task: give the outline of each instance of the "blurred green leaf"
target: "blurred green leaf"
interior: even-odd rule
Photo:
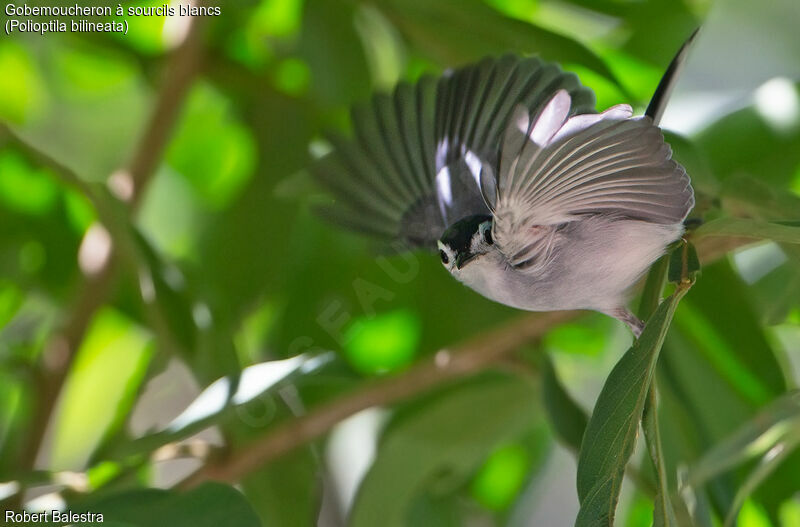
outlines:
[[[208,204],[214,207],[224,206],[239,192],[251,175],[255,165],[256,149],[249,130],[240,124],[231,113],[229,102],[210,85],[201,83],[195,85],[187,103],[184,115],[166,153],[167,160],[171,167],[188,179]]]
[[[589,315],[581,320],[580,323],[567,323],[554,328],[543,337],[544,348],[553,352],[599,357],[606,348],[609,330],[611,325],[606,317],[596,317]]]
[[[242,483],[242,489],[258,514],[263,526],[298,527],[305,527],[316,524],[318,514],[317,510],[321,484],[318,477],[318,464],[309,449],[300,449],[271,462],[267,468],[255,472],[246,477]]]
[[[780,515],[781,525],[786,526],[791,526],[800,525],[800,503],[795,500],[789,500],[781,505]]]
[[[115,522],[136,527],[218,527],[222,525],[241,527],[260,527],[261,524],[256,514],[240,492],[229,486],[218,483],[207,483],[185,494],[155,489],[138,489],[109,495],[102,498],[74,504],[71,508],[74,512],[84,511],[103,514],[103,522]]]
[[[387,427],[380,442],[376,459],[362,483],[350,515],[351,527],[382,525],[388,527],[407,525],[410,503],[419,495],[438,483],[446,488],[458,488],[492,449],[522,432],[530,425],[535,409],[533,387],[518,379],[496,376],[491,376],[463,384],[455,389],[447,390],[412,406],[397,416]]]
[[[136,286],[145,304],[144,308],[161,323],[156,325],[156,335],[163,349],[178,352],[190,365],[198,360],[197,342],[200,329],[193,316],[193,310],[202,309],[201,304],[193,299],[185,278],[179,269],[166,263],[139,231],[134,231],[132,237],[141,262],[138,273]]]
[[[274,80],[277,89],[286,94],[296,96],[305,94],[309,87],[311,74],[307,65],[304,61],[293,58],[289,58],[282,61],[276,66]]]
[[[85,196],[74,190],[69,189],[64,194],[64,201],[67,218],[74,231],[82,235],[97,218],[97,215],[89,199]]]
[[[264,34],[281,37],[285,37],[294,33],[299,29],[303,4],[302,0],[261,0],[258,4],[258,6],[250,18],[250,23],[260,32]]]
[[[682,303],[676,315],[672,331],[665,344],[665,349],[659,369],[659,386],[662,399],[660,414],[668,472],[672,478],[681,465],[696,459],[743,424],[758,408],[783,392],[786,386],[783,371],[761,329],[744,286],[725,261],[705,268],[703,276]],[[793,493],[797,486],[797,458],[788,461],[762,486],[766,491],[758,493],[760,501],[772,510]],[[714,479],[696,495],[700,504],[708,497],[715,512],[723,518],[729,509],[742,475],[735,473],[727,473]]]
[[[46,111],[48,100],[44,81],[30,53],[20,44],[8,39],[4,39],[0,44],[0,101],[0,118],[16,124],[22,124]]]
[[[752,501],[746,501],[742,509],[737,522],[738,527],[772,527],[773,525],[765,511],[759,505]]]
[[[397,27],[404,36],[420,51],[449,66],[453,66],[481,58],[487,54],[496,54],[512,51],[519,53],[540,55],[546,60],[581,64],[618,84],[614,74],[599,57],[581,43],[535,25],[507,17],[478,0],[442,0],[435,2],[423,0],[383,0],[377,5]]]
[[[471,492],[474,498],[485,507],[491,510],[501,511],[506,509],[513,501],[525,483],[531,463],[528,452],[522,445],[513,443],[501,447],[492,452],[471,483]]]
[[[0,152],[0,203],[15,211],[35,215],[43,215],[50,211],[55,205],[58,195],[57,185],[52,175],[45,170],[32,167],[22,156],[10,150]]]
[[[62,93],[73,98],[89,99],[111,95],[116,91],[135,80],[136,74],[135,64],[117,53],[103,49],[82,47],[67,47],[54,57],[53,73],[61,85]]]
[[[169,43],[169,36],[166,26],[168,20],[175,22],[178,17],[155,16],[128,16],[128,8],[153,8],[165,5],[158,0],[136,0],[124,5],[126,15],[114,18],[119,21],[128,20],[128,33],[110,33],[111,37],[117,39],[124,45],[129,46],[141,53],[149,55],[157,55],[165,52]]]
[[[580,452],[581,444],[587,424],[588,418],[585,411],[573,400],[559,380],[551,359],[545,354],[542,369],[542,384],[544,408],[558,436],[565,445],[573,449],[576,453]]]
[[[299,51],[306,60],[311,72],[311,90],[321,101],[330,104],[349,104],[367,97],[370,85],[370,77],[365,52],[355,26],[356,7],[351,3],[332,0],[306,0],[303,15]]]
[[[421,329],[419,320],[411,311],[401,310],[381,314],[374,317],[363,317],[354,321],[345,334],[345,353],[348,359],[357,370],[366,374],[377,374],[394,372],[409,365],[413,360],[419,344]]]
[[[787,434],[783,441],[774,446],[760,461],[756,468],[749,474],[737,491],[731,507],[725,520],[725,526],[730,527],[736,524],[740,509],[753,492],[786,461],[787,457],[791,455],[800,445],[800,429],[796,429],[791,433]]]
[[[796,433],[800,428],[800,392],[792,391],[778,398],[749,420],[731,435],[718,443],[690,468],[686,485],[699,486],[715,476],[730,469],[735,466],[755,457],[762,456],[779,443],[789,434]]]
[[[369,5],[362,5],[357,11],[355,20],[356,28],[362,38],[366,57],[372,76],[374,86],[379,90],[390,91],[400,79],[406,62],[406,51],[401,38],[396,29],[377,8]]]
[[[764,334],[743,283],[734,273],[727,262],[719,262],[705,268],[703,277],[692,290],[676,315],[676,324],[694,345],[695,351],[708,360],[721,378],[753,404],[760,405],[784,391],[786,383],[782,369],[776,359],[775,354]]]
[[[424,493],[413,500],[408,513],[405,525],[427,525],[439,527],[461,527],[463,515],[456,500],[449,496],[434,496],[429,493]]]
[[[758,220],[741,218],[721,218],[701,225],[694,233],[694,237],[701,238],[705,236],[739,236],[774,240],[772,241],[799,244],[800,240],[800,226],[794,226]],[[800,210],[797,214],[800,218]]]
[[[120,425],[133,403],[133,399],[143,378],[152,353],[149,334],[115,311],[107,307],[96,315],[81,346],[63,390],[58,412],[54,418],[54,439],[51,452],[51,466],[57,469],[72,470],[81,468],[102,439],[114,428]]]
[[[800,160],[800,129],[788,134],[779,133],[772,129],[754,107],[749,107],[723,117],[704,130],[694,139],[710,161],[715,176],[722,182],[732,177],[748,176],[768,185],[778,188],[786,188],[790,183]]]
[[[627,527],[653,527],[653,513],[654,509],[652,501],[639,493],[636,493],[628,509],[624,525]]]
[[[688,289],[681,287],[670,297],[662,302],[649,320],[641,336],[619,361],[606,380],[586,429],[578,462],[578,494],[582,505],[575,526],[606,524],[612,524],[626,465],[633,451],[646,398],[654,373],[659,353],[677,305]]]
[[[7,463],[11,462],[14,449],[20,445],[8,443],[18,443],[25,415],[19,410],[25,410],[25,392],[24,383],[20,380],[0,369],[0,453],[4,459],[0,464],[0,474],[4,474],[7,469]]]
[[[7,324],[16,313],[23,301],[23,296],[19,289],[14,284],[0,279],[0,330]]]

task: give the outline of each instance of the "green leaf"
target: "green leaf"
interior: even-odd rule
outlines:
[[[242,481],[242,489],[260,517],[263,525],[268,526],[293,527],[305,527],[316,524],[319,488],[318,475],[319,467],[310,449],[304,448],[290,453],[271,462],[267,468],[253,472]]]
[[[304,7],[299,49],[311,72],[311,91],[321,100],[330,104],[349,104],[366,97],[369,91],[370,78],[367,60],[360,38],[356,30],[355,23],[356,9],[351,3],[331,0],[307,0]]]
[[[418,349],[421,330],[421,323],[415,313],[408,310],[399,310],[371,317],[367,316],[357,319],[345,332],[345,344],[344,349],[346,356],[355,369],[364,374],[378,374],[395,372],[408,366],[413,360]]]
[[[478,0],[441,0],[433,2],[425,0],[384,0],[377,5],[417,49],[448,65],[455,65],[479,59],[489,53],[501,53],[511,51],[537,54],[546,60],[584,65],[620,86],[615,75],[595,53],[579,42],[541,27],[505,16]]]
[[[438,489],[439,493],[465,485],[470,475],[492,449],[522,433],[531,423],[535,415],[535,388],[519,379],[493,375],[476,380],[438,394],[400,412],[388,426],[381,440],[376,459],[362,483],[352,510],[349,525],[353,527],[371,527],[378,525],[389,527],[406,527],[413,501],[426,492]]]
[[[73,505],[72,511],[85,511],[103,515],[103,522],[114,522],[137,527],[218,527],[222,525],[240,527],[260,527],[262,523],[240,492],[229,486],[217,483],[206,483],[187,493],[178,493],[156,489],[140,489],[119,493]],[[89,523],[80,525],[94,525]]]
[[[578,452],[580,451],[581,443],[588,421],[586,413],[574,400],[565,389],[558,378],[551,359],[546,354],[542,368],[542,384],[544,408],[559,438],[564,444]]]
[[[472,494],[479,503],[488,509],[496,511],[505,510],[513,501],[526,481],[531,462],[527,449],[519,443],[511,443],[494,450],[480,469],[472,482],[471,487]]]
[[[33,58],[29,53],[26,48],[11,40],[5,38],[0,46],[0,70],[4,73],[0,78],[0,118],[11,122],[20,124],[40,115],[46,109],[48,101],[48,95],[45,82],[42,78]]]
[[[240,191],[252,174],[256,161],[257,151],[250,130],[242,125],[230,109],[231,103],[213,87],[204,83],[197,83],[189,95],[184,114],[166,151],[166,159],[170,166],[188,180],[203,198],[206,203],[215,208],[222,208]]]
[[[731,507],[725,520],[725,527],[730,527],[735,525],[738,513],[747,499],[755,490],[760,485],[786,460],[786,458],[800,446],[800,429],[796,428],[781,441],[777,444],[761,459],[759,463],[748,476],[738,490],[735,496]]]
[[[721,218],[709,222],[701,226],[695,231],[694,236],[698,238],[709,236],[737,236],[761,239],[768,239],[778,242],[800,244],[800,227],[784,224],[753,219],[737,218]]]
[[[689,289],[682,285],[667,299],[661,303],[648,322],[641,336],[619,361],[606,380],[586,429],[578,462],[577,488],[581,506],[575,526],[612,525],[626,465],[634,449],[639,425],[661,347],[678,303]]]
[[[708,361],[718,377],[756,407],[764,404],[785,391],[786,381],[781,367],[758,319],[745,285],[726,261],[720,261],[705,268],[703,277],[692,290],[676,315],[675,325],[689,340],[694,348],[693,353]],[[717,418],[722,410],[731,411],[731,417],[736,416],[731,407],[717,410]],[[732,430],[728,428],[719,432],[727,433]]]
[[[79,350],[62,393],[58,412],[54,419],[54,441],[52,447],[51,468],[74,470],[82,467],[102,439],[120,424],[132,406],[134,397],[144,376],[152,353],[151,338],[147,332],[116,311],[106,308],[96,315]]]
[[[691,467],[687,480],[687,484],[695,487],[703,484],[712,478],[752,458],[763,455],[773,448],[789,434],[797,432],[800,428],[800,391],[794,390],[777,399],[744,424],[731,435],[717,444]]]

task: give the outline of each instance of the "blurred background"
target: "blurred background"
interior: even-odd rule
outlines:
[[[576,403],[570,409],[580,430],[611,368],[632,342],[623,325],[595,313],[529,315],[487,301],[448,277],[434,254],[397,254],[325,223],[308,206],[323,197],[306,170],[327,148],[326,133],[349,131],[349,107],[376,91],[389,91],[396,83],[500,53],[538,54],[563,65],[596,92],[599,109],[627,101],[641,114],[672,56],[697,26],[703,27],[663,122],[676,159],[686,166],[698,195],[696,218],[800,219],[800,38],[800,5],[794,0],[339,0],[246,0],[222,5],[220,17],[126,17],[129,33],[16,33],[0,36],[0,498],[5,509],[101,511],[121,525],[412,526],[572,526],[577,512],[575,441],[556,426],[547,395],[555,384]],[[676,314],[659,363],[660,423],[668,476],[676,487],[703,459],[707,474],[683,492],[700,525],[717,525],[741,503],[740,526],[800,526],[800,404],[793,392],[800,374],[800,249],[794,245],[722,237],[698,246],[704,270]],[[643,448],[638,448],[623,488],[617,525],[651,526],[653,472]],[[710,460],[705,456],[720,443],[730,448]]]

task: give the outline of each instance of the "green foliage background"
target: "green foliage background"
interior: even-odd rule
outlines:
[[[5,510],[60,505],[72,510],[103,512],[111,525],[361,526],[611,525],[621,485],[616,525],[720,525],[737,517],[741,526],[800,526],[800,405],[796,389],[800,360],[800,125],[797,87],[800,59],[796,33],[800,10],[792,0],[759,4],[739,0],[246,0],[222,4],[222,16],[196,20],[186,37],[186,19],[129,18],[130,34],[0,35],[0,499]],[[643,339],[622,357],[632,338],[619,323],[596,314],[528,315],[487,301],[448,277],[433,254],[392,255],[311,215],[309,205],[322,198],[305,170],[326,148],[325,132],[348,130],[348,107],[403,80],[499,53],[538,54],[576,72],[597,95],[599,109],[627,101],[641,113],[674,52],[701,23],[703,29],[687,69],[688,91],[720,92],[729,98],[686,136],[667,134],[676,155],[692,176],[704,225],[691,235],[703,267],[694,284],[666,285],[669,297],[658,311],[667,260],[654,267],[641,299],[643,315],[656,311]],[[783,100],[757,86],[778,75]],[[767,50],[757,61],[740,54],[750,49]]]

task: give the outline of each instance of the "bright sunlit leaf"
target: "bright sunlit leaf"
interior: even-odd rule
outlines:
[[[46,102],[45,86],[30,54],[21,46],[11,41],[3,40],[0,45],[0,118],[11,122],[20,124],[41,113]]]
[[[162,16],[136,16],[128,17],[128,8],[143,7],[157,7],[165,5],[164,0],[139,0],[122,5],[126,11],[125,16],[115,18],[119,21],[128,20],[128,33],[110,33],[112,37],[119,39],[124,45],[132,47],[143,54],[156,55],[164,52],[167,48],[168,41],[165,37],[165,23],[168,17]]]
[[[629,527],[651,527],[653,524],[653,514],[654,508],[652,503],[649,499],[645,498],[638,494],[633,500],[629,508],[626,520],[628,520],[623,524]]]
[[[95,211],[90,201],[83,195],[69,188],[64,194],[64,201],[67,218],[70,224],[76,232],[83,234],[86,230],[97,218]]]
[[[782,525],[788,527],[793,527],[800,526],[800,501],[795,499],[784,502],[779,509],[779,515]]]
[[[765,511],[761,506],[750,500],[747,500],[743,506],[739,514],[737,523],[738,527],[773,527]]]
[[[126,317],[107,307],[96,315],[79,350],[59,403],[59,409],[54,422],[54,440],[51,453],[51,468],[58,470],[80,469],[109,430],[116,426],[132,405],[134,396],[144,376],[152,351],[150,335]]]
[[[609,333],[609,323],[605,320],[596,317],[591,320],[573,324],[564,324],[549,332],[544,339],[545,346],[554,351],[580,355],[597,356],[601,355],[606,346]]]
[[[230,103],[225,97],[208,84],[199,83],[194,87],[187,103],[183,118],[167,151],[167,160],[171,167],[188,179],[207,203],[215,207],[221,207],[233,198],[251,176],[256,160],[256,146],[250,131],[241,124],[230,111]]]
[[[521,444],[510,444],[495,450],[489,457],[476,475],[471,486],[471,491],[474,498],[486,508],[498,511],[505,510],[513,501],[524,485],[531,460],[529,454]]]
[[[408,310],[398,310],[371,318],[365,317],[355,322],[348,330],[345,336],[347,340],[344,350],[348,359],[357,370],[366,374],[378,374],[396,371],[410,364],[416,354],[421,332],[420,320]]]
[[[304,61],[294,58],[288,58],[278,64],[274,73],[274,81],[277,88],[281,91],[290,95],[301,95],[307,91],[310,80],[310,71],[308,66]]]
[[[299,27],[303,4],[302,0],[261,0],[253,16],[250,20],[249,25],[254,31],[264,35],[283,37],[290,35],[296,32]]]
[[[0,153],[0,205],[4,205],[13,210],[28,214],[41,215],[51,210],[57,199],[58,191],[56,183],[46,171],[31,167],[23,157],[15,152],[8,150]]]

